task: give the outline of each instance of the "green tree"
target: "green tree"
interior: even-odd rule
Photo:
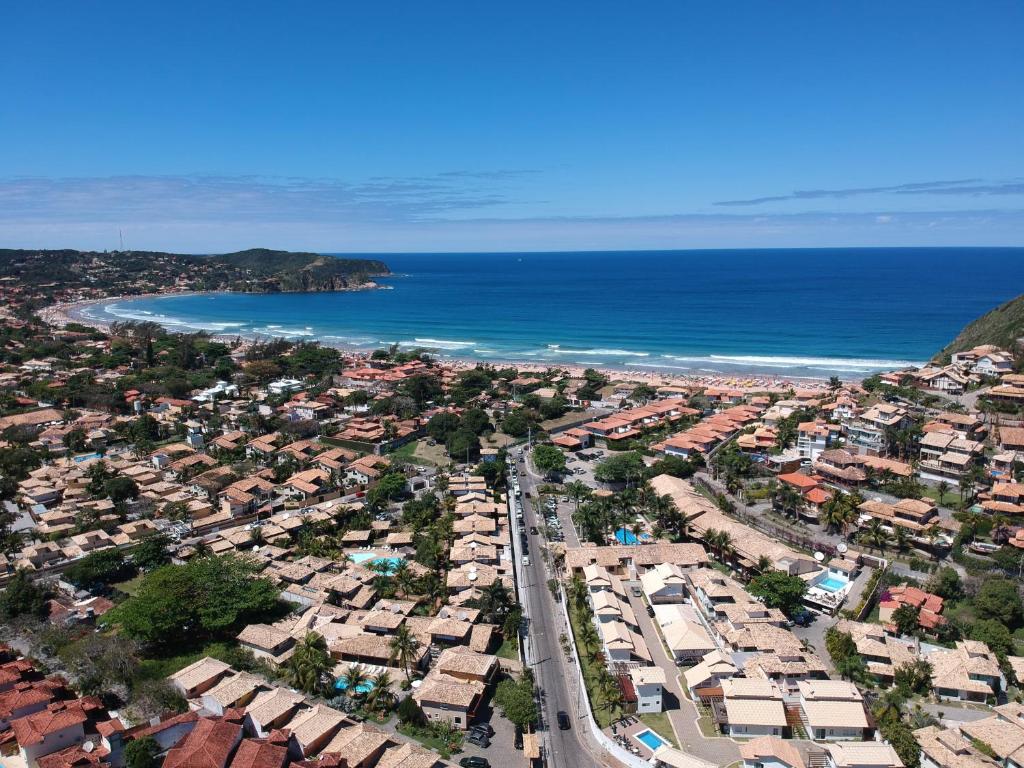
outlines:
[[[125,746],[124,754],[126,768],[158,768],[160,763],[159,758],[161,750],[160,746],[152,736],[144,736],[130,740]]]
[[[905,604],[895,610],[892,615],[892,621],[900,635],[912,635],[919,629],[919,609],[913,605]]]
[[[788,615],[792,615],[801,605],[807,586],[803,579],[781,571],[769,571],[756,575],[749,583],[748,590],[751,594],[762,599],[768,608],[778,608]]]
[[[501,431],[509,436],[517,438],[527,436],[530,426],[533,422],[524,411],[526,409],[517,409],[505,416],[501,423]]]
[[[412,633],[403,622],[392,637],[390,642],[391,660],[397,660],[405,672],[407,681],[411,679],[410,667],[416,656],[420,646],[419,641]]]
[[[978,619],[967,628],[970,639],[985,643],[1000,659],[1004,658],[1011,653],[1014,647],[1013,637],[1010,631],[1005,625],[994,619]]]
[[[168,550],[170,538],[163,534],[154,534],[143,539],[131,552],[132,561],[140,570],[149,570],[170,563],[170,554]]]
[[[426,428],[427,434],[439,443],[446,443],[449,437],[457,431],[461,424],[460,418],[457,414],[445,411],[432,416],[427,423]]]
[[[599,463],[595,469],[594,476],[598,481],[608,483],[626,483],[639,481],[645,470],[645,466],[642,455],[635,451],[629,451],[623,453],[615,454]]]
[[[286,675],[290,684],[307,694],[320,695],[326,691],[328,675],[333,665],[325,640],[319,633],[308,631],[296,645],[292,655],[287,662]]]
[[[928,582],[928,591],[929,591],[947,600],[955,600],[960,599],[963,595],[963,586],[958,573],[952,567],[944,567],[937,570]]]
[[[65,570],[64,578],[77,587],[91,591],[108,586],[112,583],[125,580],[131,577],[135,571],[134,565],[126,561],[124,554],[120,550],[113,548],[109,548],[90,553]]]
[[[473,462],[479,460],[481,447],[478,435],[471,430],[461,427],[450,435],[445,443],[448,454],[455,462]]]
[[[242,624],[266,615],[277,607],[278,589],[270,580],[259,576],[260,566],[251,559],[227,555],[219,557],[194,557],[183,565],[165,565],[143,576],[135,595],[107,614],[109,620],[118,623],[126,634],[149,646],[170,647],[191,643],[198,639],[229,635]]]
[[[401,700],[396,710],[399,720],[404,724],[412,726],[422,726],[426,723],[426,719],[416,700],[409,696]]]
[[[34,582],[30,571],[18,568],[0,595],[0,617],[7,621],[22,617],[43,618],[47,613],[47,604],[48,594],[46,590]]]
[[[566,467],[566,462],[565,455],[557,447],[546,445],[537,445],[532,452],[532,458],[534,465],[547,476],[565,472]]]
[[[536,705],[533,682],[526,676],[517,681],[506,679],[500,682],[495,689],[494,699],[496,704],[500,707],[505,718],[525,731],[531,725],[538,721],[538,711]]]
[[[895,667],[894,672],[894,685],[907,696],[923,696],[928,694],[931,689],[932,673],[932,666],[927,660],[921,659]]]
[[[980,619],[993,619],[1012,629],[1019,627],[1024,616],[1021,600],[1016,583],[1010,580],[1001,578],[990,578],[983,583],[973,603],[977,614]]]
[[[134,480],[125,476],[117,476],[106,481],[104,485],[104,495],[116,504],[129,500],[137,499],[140,492],[138,486]]]

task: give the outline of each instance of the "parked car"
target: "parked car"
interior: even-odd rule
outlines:
[[[638,586],[631,586],[631,594],[635,597],[639,598],[643,595],[641,588]]]
[[[524,743],[523,732],[519,726],[515,726],[513,747],[517,750],[524,750]]]
[[[571,723],[567,713],[565,711],[559,710],[556,715],[559,730],[569,730],[571,727]]]
[[[485,758],[477,756],[469,756],[460,759],[459,764],[462,768],[490,768],[490,762]]]
[[[487,734],[480,731],[470,730],[465,740],[469,743],[473,744],[482,748],[486,748],[490,746],[490,740],[487,735]]]
[[[538,535],[538,530],[536,526],[530,526],[530,534],[533,535]]]
[[[530,559],[528,556],[524,555],[522,558],[522,564],[525,568],[526,567],[530,566]]]
[[[653,606],[648,604],[646,607],[647,615],[653,618],[655,615],[655,610]]]
[[[478,731],[489,737],[493,737],[495,733],[493,726],[488,722],[483,723],[479,723],[472,725],[469,729],[469,731]]]

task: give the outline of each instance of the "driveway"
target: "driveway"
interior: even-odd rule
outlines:
[[[664,671],[667,682],[663,693],[663,704],[675,733],[678,746],[684,751],[720,766],[725,766],[740,759],[739,744],[726,737],[705,737],[698,724],[699,714],[695,705],[683,692],[679,677],[680,670],[668,655],[659,632],[653,621],[646,613],[646,600],[629,595],[629,602],[635,613],[643,636],[652,656],[654,663]],[[632,585],[638,582],[626,583]]]

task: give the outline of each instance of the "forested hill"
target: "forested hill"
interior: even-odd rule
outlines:
[[[1024,337],[1024,294],[1003,304],[983,315],[966,326],[953,341],[942,350],[939,357],[944,357],[956,352],[970,349],[981,344],[992,344],[1008,350],[1014,349],[1017,339]]]
[[[254,292],[330,291],[355,289],[367,285],[373,277],[391,274],[387,264],[378,260],[339,258],[314,253],[256,249],[216,255],[200,255],[145,251],[102,252],[71,250],[0,249],[0,279],[16,283],[28,292],[48,286],[70,289],[80,288],[106,290],[112,293],[138,293],[175,287],[184,290],[230,290]]]

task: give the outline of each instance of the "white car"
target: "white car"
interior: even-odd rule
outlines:
[[[530,559],[528,556],[524,555],[521,560],[523,566],[526,567],[530,566]]]

